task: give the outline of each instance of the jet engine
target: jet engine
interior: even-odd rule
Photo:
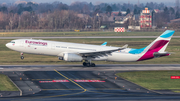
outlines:
[[[63,59],[66,61],[73,62],[80,62],[84,59],[82,57],[76,54],[72,53],[64,53]]]

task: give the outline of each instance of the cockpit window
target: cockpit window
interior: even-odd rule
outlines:
[[[12,43],[16,43],[13,41],[9,42]]]

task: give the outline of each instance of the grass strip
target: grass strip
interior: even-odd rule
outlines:
[[[10,80],[6,75],[2,74],[0,74],[0,91],[19,91],[17,87],[16,89],[16,87]]]
[[[116,75],[123,78],[128,80],[134,83],[151,90],[172,90],[176,91],[178,90],[179,92],[180,88],[180,79],[172,79],[169,77],[174,76],[180,76],[180,71],[137,71],[135,72],[127,72],[117,73]]]
[[[176,93],[180,93],[180,91],[173,91]]]
[[[58,36],[56,37],[60,36],[58,37],[67,36],[65,37],[70,36],[158,36],[162,34],[164,32],[122,32],[124,33],[120,32],[122,33],[118,32],[120,33],[114,32],[0,32],[0,37],[42,37],[40,36],[48,37],[54,37]],[[174,32],[176,33],[173,35],[178,36],[180,35],[180,32]]]

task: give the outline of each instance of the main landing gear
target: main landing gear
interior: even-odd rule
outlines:
[[[24,59],[23,54],[24,53],[20,53],[21,57],[21,61],[22,60]]]
[[[95,63],[85,62],[83,62],[83,66],[90,67],[95,67],[96,66]]]

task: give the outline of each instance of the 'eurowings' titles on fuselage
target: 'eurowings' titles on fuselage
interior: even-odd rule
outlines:
[[[30,45],[34,45],[47,46],[47,42],[35,41],[33,41],[25,40],[25,43],[28,43]]]

